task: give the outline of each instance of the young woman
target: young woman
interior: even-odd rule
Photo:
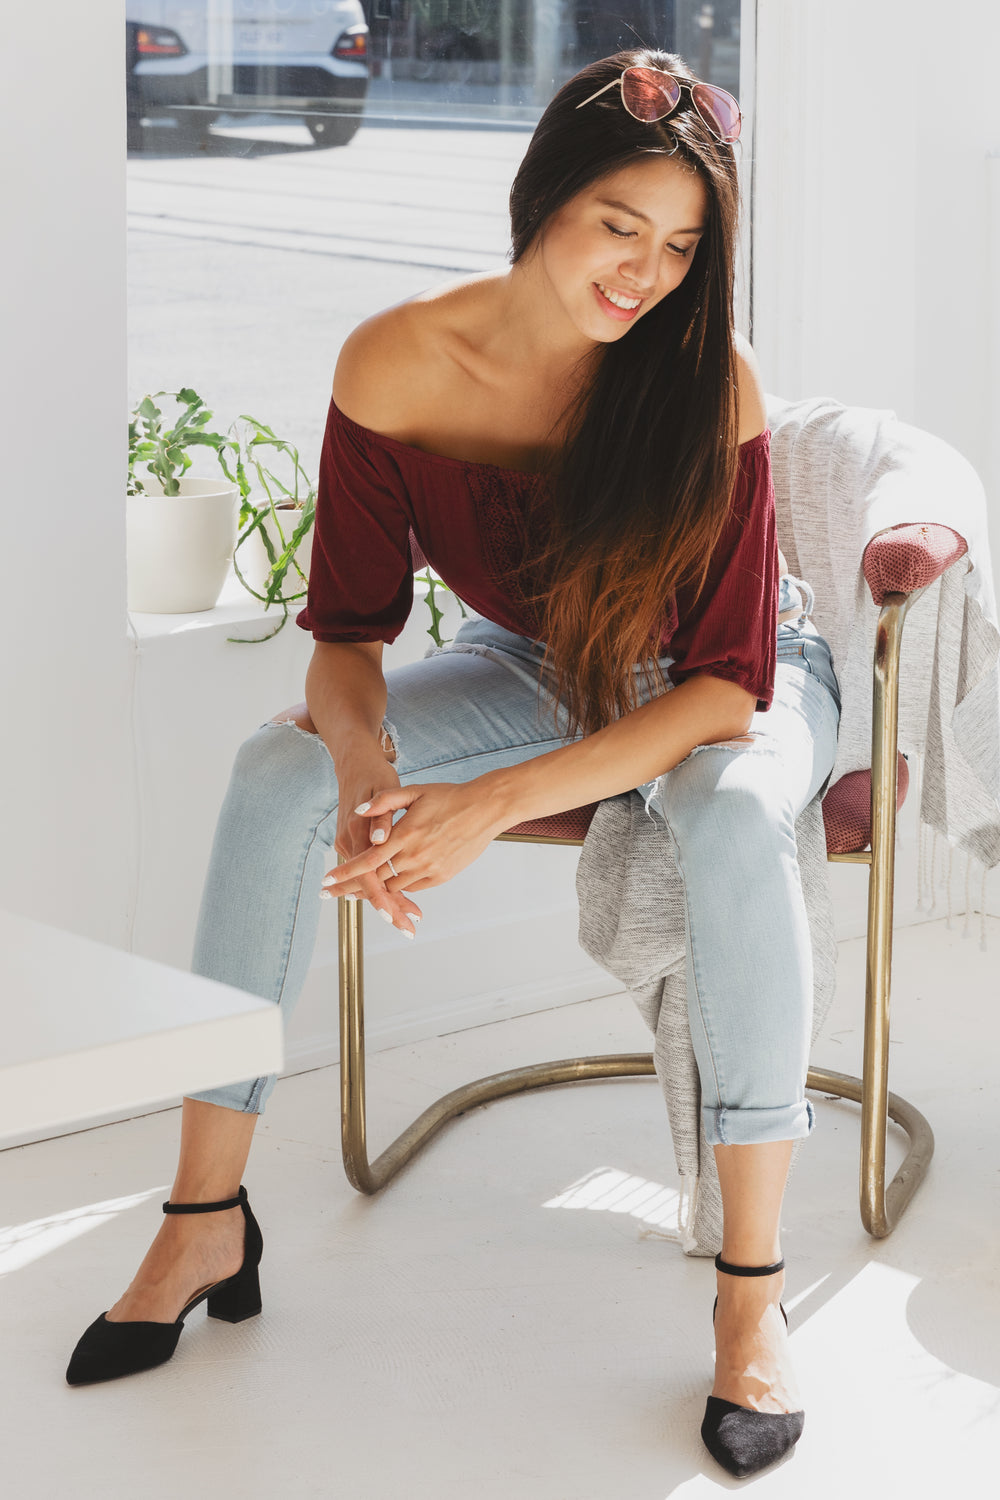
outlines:
[[[670,829],[685,883],[689,928],[689,1004],[708,1135],[718,1162],[726,1225],[718,1279],[715,1383],[702,1431],[710,1450],[733,1474],[752,1474],[795,1444],[803,1424],[782,1318],[779,1214],[792,1143],[813,1125],[804,1095],[812,990],[808,932],[795,859],[794,820],[832,769],[838,710],[830,655],[780,574],[762,394],[750,351],[733,335],[732,290],[737,208],[737,102],[693,78],[677,56],[631,51],[590,66],[564,86],[542,117],[512,188],[512,266],[432,293],[370,319],[349,338],[338,361],[324,451],[308,610],[299,620],[316,638],[303,704],[271,721],[242,748],[220,821],[197,938],[195,969],[290,1007],[309,964],[321,896],[364,898],[405,938],[413,938],[421,891],[451,879],[508,826],[641,787]],[[67,1374],[73,1384],[125,1374],[171,1357],[187,1310],[206,1298],[210,1314],[235,1321],[259,1310],[260,1235],[240,1184],[254,1126],[273,1080],[259,1079],[185,1100],[180,1163],[165,1222],[128,1292],[81,1338]],[[412,600],[411,530],[431,563],[480,616],[463,625],[452,648],[382,677],[382,647],[401,630]]]

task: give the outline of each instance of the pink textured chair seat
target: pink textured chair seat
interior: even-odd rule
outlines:
[[[829,791],[822,802],[828,854],[861,852],[868,847],[871,837],[871,770],[859,770],[842,777]],[[598,804],[590,805],[519,824],[507,831],[512,835],[566,839],[582,841],[585,837]],[[897,762],[897,809],[902,807],[909,787],[909,768],[906,760],[900,751]]]
[[[522,823],[508,830],[511,835],[584,840],[598,805],[594,803],[589,805]]]
[[[864,769],[847,774],[838,780],[825,795],[822,803],[828,855],[861,852],[867,848],[871,840],[871,769]],[[909,767],[904,755],[900,751],[897,756],[897,812],[902,806],[909,787]]]
[[[960,534],[943,525],[922,523],[900,525],[873,538],[864,551],[863,570],[875,603],[881,607],[887,593],[908,593],[928,586],[941,576],[949,566],[966,553],[967,544]]]

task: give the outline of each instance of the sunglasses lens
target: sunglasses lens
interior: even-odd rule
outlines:
[[[692,87],[692,99],[702,119],[715,136],[724,143],[733,143],[739,138],[741,126],[741,113],[736,99],[725,91],[710,85],[699,83]]]
[[[680,97],[680,88],[672,76],[655,69],[634,67],[626,70],[622,76],[622,92],[624,105],[637,120],[649,123],[662,119],[676,107]]]

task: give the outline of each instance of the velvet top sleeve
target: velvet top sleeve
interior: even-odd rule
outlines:
[[[700,672],[736,683],[755,697],[758,709],[769,709],[774,694],[779,573],[769,431],[740,446],[737,474],[727,520],[712,556],[704,587],[698,596],[693,589],[679,589],[676,598],[677,623],[666,646],[674,662],[668,670],[675,686]]]
[[[321,642],[393,642],[403,628],[411,608],[413,596],[412,565],[409,543],[411,515],[407,489],[391,451],[365,440],[364,430],[345,420],[332,402],[323,441],[307,604],[295,622]]]

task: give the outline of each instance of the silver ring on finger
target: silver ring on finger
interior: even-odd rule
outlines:
[[[398,878],[398,873],[391,858],[387,858],[385,862],[390,870],[392,875]]]

